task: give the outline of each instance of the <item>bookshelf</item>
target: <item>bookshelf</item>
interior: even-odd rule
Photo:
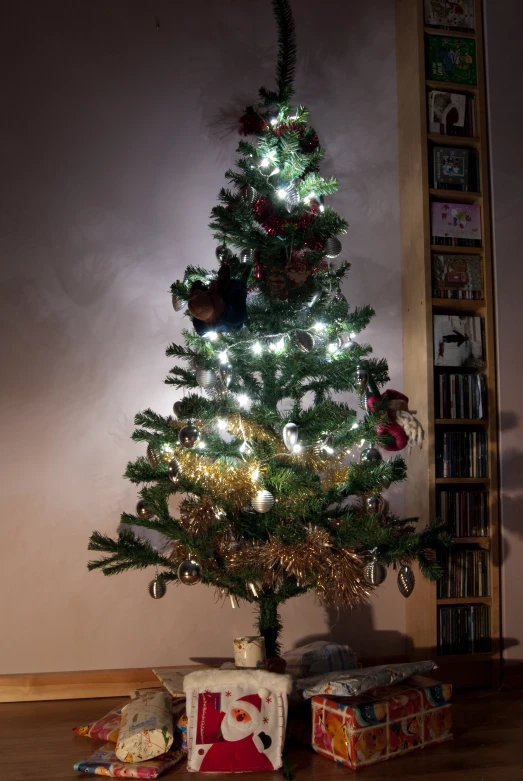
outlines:
[[[455,550],[483,551],[487,562],[488,596],[438,598],[438,587],[418,575],[414,591],[406,603],[409,652],[411,659],[433,658],[438,664],[442,678],[460,687],[499,685],[501,656],[497,398],[496,387],[495,323],[491,237],[491,211],[483,33],[483,13],[481,0],[474,0],[475,30],[471,32],[425,25],[423,0],[396,0],[399,157],[403,309],[404,388],[425,429],[426,439],[422,450],[408,457],[408,479],[406,485],[406,515],[418,516],[423,523],[440,515],[442,493],[457,492],[456,503],[468,494],[485,506],[487,517],[480,536],[465,535],[454,538]],[[480,419],[438,418],[436,408],[439,371],[457,372],[461,369],[434,366],[433,315],[481,317],[483,329],[483,359],[472,370],[485,376],[486,415]],[[477,86],[428,79],[425,56],[427,34],[475,39],[477,67]],[[452,256],[481,256],[484,292],[481,299],[436,298],[432,280],[433,255],[437,253]],[[434,243],[431,227],[431,203],[478,204],[481,215],[481,246],[458,246]],[[442,455],[438,451],[444,432],[485,432],[486,447],[484,477],[438,477]],[[478,156],[479,192],[431,188],[431,149],[436,146],[471,150]],[[428,93],[432,90],[462,94],[473,103],[475,118],[474,133],[466,137],[428,131]],[[448,641],[448,621],[463,640],[458,649]],[[472,634],[479,632],[482,639],[473,642]],[[468,510],[468,523],[476,523]]]

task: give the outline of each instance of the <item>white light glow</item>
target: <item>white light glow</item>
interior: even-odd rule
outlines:
[[[269,349],[274,352],[280,352],[284,350],[285,348],[285,340],[283,336],[276,342],[274,342],[270,344],[270,348]]]
[[[267,167],[270,165],[271,161],[269,157],[263,157],[260,163],[260,167],[266,168]]]
[[[352,424],[351,429],[354,430],[358,428],[359,427],[359,423],[356,422]]]
[[[247,407],[249,405],[250,401],[249,397],[245,394],[241,394],[236,398],[238,399],[238,403],[243,407]]]
[[[205,337],[211,341],[215,341],[218,337],[218,333],[215,331],[210,331],[205,334]]]
[[[224,363],[228,363],[228,355],[226,351],[221,351],[219,354],[219,358],[220,362]]]
[[[322,322],[318,321],[312,326],[314,330],[318,331],[319,332],[323,331],[325,328],[325,324]]]
[[[263,350],[262,345],[258,342],[257,342],[253,344],[251,348],[254,353],[258,355],[262,353]]]
[[[275,167],[269,176],[271,177],[281,172],[279,167]]]
[[[293,452],[297,454],[301,452],[302,450],[303,449],[301,444],[297,443],[298,444],[295,444],[293,448]]]
[[[334,449],[330,446],[326,445],[323,448],[323,449],[327,454],[331,455],[334,453]]]
[[[239,449],[240,453],[245,454],[252,452],[252,450],[246,441],[245,441],[240,445]]]
[[[349,335],[351,340],[355,338],[357,336],[356,332],[351,332]]]
[[[278,123],[278,119],[274,117],[270,120],[270,124],[273,126],[274,126]]]
[[[284,199],[286,196],[287,192],[285,188],[278,188],[276,192],[277,192],[277,194],[280,199]]]
[[[319,206],[319,211],[322,212],[324,212],[325,208],[323,203],[322,205],[321,202]]]
[[[251,475],[253,481],[258,481],[259,477],[260,471],[258,467],[256,467],[253,471]]]
[[[220,418],[218,418],[216,422],[217,424],[218,429],[222,430],[226,430],[227,428],[227,423],[224,419]]]
[[[206,445],[206,444],[202,439],[198,444],[198,448],[201,449],[205,449]]]
[[[329,353],[333,354],[334,353],[338,350],[338,345],[335,343],[330,343],[327,348]]]
[[[363,445],[365,444],[365,439],[362,439],[360,443],[360,448],[364,446]]]

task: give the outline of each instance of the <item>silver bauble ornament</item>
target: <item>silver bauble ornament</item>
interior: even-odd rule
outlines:
[[[168,475],[170,480],[174,483],[178,482],[180,472],[180,468],[176,458],[172,458],[168,465]]]
[[[348,302],[346,298],[339,288],[336,293],[333,297],[333,302],[339,305],[343,305],[343,310],[337,319],[340,322],[345,319],[348,313],[349,307]]]
[[[222,244],[217,246],[215,251],[216,257],[218,261],[223,262],[227,257],[228,253],[227,248],[225,244]]]
[[[179,400],[173,403],[173,412],[175,416],[177,419],[181,418],[181,412],[182,402],[183,401]]]
[[[382,456],[379,450],[373,446],[372,446],[363,450],[360,455],[360,463],[367,463],[371,465],[376,465],[382,462]]]
[[[345,332],[341,334],[340,333],[341,349],[345,350],[349,350],[359,345],[357,342],[353,340],[349,333]]]
[[[319,301],[323,293],[323,288],[318,284],[312,291],[309,298],[308,303],[309,306],[312,307]]]
[[[285,200],[285,204],[289,212],[294,207],[300,202],[300,197],[297,189],[295,185],[291,184],[286,191]]]
[[[241,263],[253,263],[255,258],[255,250],[252,248],[243,248],[240,252],[239,258]]]
[[[356,391],[361,395],[364,394],[368,386],[369,380],[369,376],[368,372],[364,369],[358,366],[355,373],[354,383]]]
[[[200,564],[192,559],[188,559],[181,562],[178,569],[178,576],[179,582],[185,585],[190,586],[194,585],[200,581],[202,577]]]
[[[221,381],[226,388],[230,387],[233,375],[233,371],[232,366],[229,362],[225,362],[220,364],[219,369],[219,374]]]
[[[298,442],[298,427],[295,423],[289,422],[283,428],[283,441],[288,450],[292,451],[294,447]]]
[[[297,345],[300,350],[305,353],[309,353],[314,347],[314,336],[308,332],[303,330],[297,330],[295,333],[296,337]]]
[[[257,493],[252,500],[251,503],[254,510],[259,513],[265,513],[271,510],[274,504],[274,497],[268,490],[262,489],[257,492]]]
[[[150,595],[153,599],[160,599],[164,597],[166,593],[167,588],[165,582],[156,578],[150,582],[148,586],[148,590]]]
[[[413,572],[407,562],[403,562],[399,568],[397,578],[398,588],[401,594],[406,598],[410,596],[414,588],[415,582],[415,577]]]
[[[195,446],[198,441],[200,434],[199,430],[192,424],[187,424],[189,425],[183,427],[179,432],[178,438],[181,445],[186,448],[191,448]]]
[[[367,509],[372,513],[376,515],[381,515],[385,508],[385,501],[380,494],[373,494],[367,498],[365,502]]]
[[[145,500],[140,498],[136,506],[136,515],[143,519],[148,520],[152,518],[154,514],[149,508]]]
[[[341,242],[335,237],[331,237],[326,240],[324,250],[326,257],[333,259],[339,256],[341,252],[342,248]]]
[[[365,579],[370,585],[377,586],[381,585],[387,577],[387,568],[385,564],[374,557],[370,562],[367,563],[364,569],[364,575]]]
[[[201,367],[196,370],[196,380],[199,386],[205,389],[209,389],[215,386],[217,377],[214,371]]]
[[[256,189],[249,185],[245,185],[247,186],[242,187],[240,191],[240,196],[243,200],[249,204],[252,204],[256,198]]]
[[[156,452],[149,443],[147,448],[146,455],[147,460],[149,464],[152,468],[156,468],[158,465],[160,460]]]
[[[328,433],[323,433],[319,438],[314,446],[314,450],[318,453],[324,453],[331,454],[334,452],[333,447],[333,438],[332,434]]]
[[[173,294],[172,297],[172,303],[174,310],[178,312],[182,310],[187,306],[187,302],[183,299],[177,294]]]

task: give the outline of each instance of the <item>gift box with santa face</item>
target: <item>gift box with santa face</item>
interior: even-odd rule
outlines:
[[[287,715],[287,698],[292,686],[290,676],[267,672],[262,670],[197,670],[184,678],[188,720],[187,734],[188,766],[189,771],[210,772],[247,772],[277,769],[281,767]]]
[[[356,697],[333,697],[319,695],[312,698],[313,735],[312,744],[315,751],[320,754],[353,769],[396,757],[410,750],[423,748],[452,738],[452,714],[450,702],[453,687],[420,676],[416,676],[403,684],[374,689]]]

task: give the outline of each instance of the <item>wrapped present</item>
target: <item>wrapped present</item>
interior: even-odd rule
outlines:
[[[322,673],[327,673],[332,671],[353,669],[358,666],[356,655],[349,646],[323,641],[316,641],[286,653],[282,657],[286,663],[285,671],[295,679],[303,678]]]
[[[153,669],[153,673],[157,676],[163,685],[170,693],[174,697],[184,697],[183,682],[186,675],[195,671],[195,666],[181,667],[161,668]]]
[[[122,763],[115,753],[113,744],[109,743],[93,753],[89,758],[77,762],[74,766],[75,770],[98,775],[121,778],[155,779],[170,769],[186,756],[185,752],[178,750],[170,751],[154,759],[136,763]]]
[[[321,695],[312,697],[312,721],[313,725],[312,744],[315,751],[320,754],[353,769],[392,758],[409,751],[451,739],[452,718],[451,703],[452,686],[417,676],[404,684],[378,688],[357,697],[344,698]]]
[[[103,717],[92,723],[74,728],[73,731],[75,734],[115,743],[117,742],[120,726],[123,705],[112,710]]]
[[[140,762],[151,759],[168,751],[174,740],[172,698],[167,692],[151,692],[143,695],[133,700],[122,709],[121,724],[115,751],[117,758],[127,763]]]
[[[293,684],[290,676],[259,670],[199,670],[185,676],[184,687],[187,699],[188,725],[187,729],[188,767],[189,771],[210,772],[243,772],[273,770],[281,767],[288,707],[287,698]]]
[[[413,676],[430,671],[436,667],[434,661],[420,661],[405,663],[379,666],[322,674],[298,680],[296,686],[306,699],[316,695],[357,696],[372,689],[399,683],[408,679]]]

